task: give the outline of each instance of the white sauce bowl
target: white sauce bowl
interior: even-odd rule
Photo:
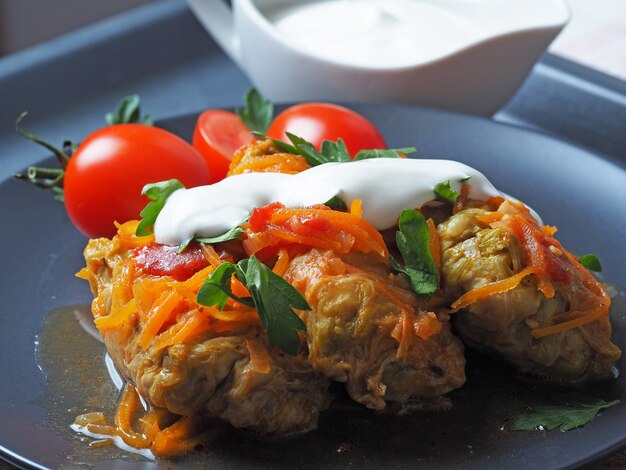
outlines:
[[[536,61],[569,20],[569,11],[563,0],[414,0],[416,9],[405,8],[406,16],[396,15],[398,21],[417,21],[416,46],[416,53],[411,55],[411,45],[397,42],[410,38],[400,36],[389,53],[397,56],[368,63],[366,50],[355,50],[355,57],[349,57],[344,51],[314,47],[315,28],[319,28],[320,38],[325,37],[330,46],[337,19],[330,15],[310,13],[310,22],[303,21],[308,13],[301,7],[315,2],[303,0],[233,0],[232,12],[222,0],[187,0],[190,6],[200,21],[225,51],[248,75],[261,92],[274,101],[299,101],[308,100],[403,103],[424,105],[483,115],[491,115],[511,97],[527,75]],[[342,14],[353,3],[356,18],[345,22],[347,30],[358,31],[365,21],[372,21],[376,30],[376,15],[365,16],[362,6],[366,3],[383,5],[380,0],[344,0],[336,14]],[[281,25],[281,10],[300,7],[300,16]],[[300,21],[308,38],[293,37],[298,31],[296,20]],[[372,51],[372,58],[381,57],[381,51]],[[402,49],[406,52],[406,60],[396,52]],[[462,35],[459,29],[461,24],[468,26]]]

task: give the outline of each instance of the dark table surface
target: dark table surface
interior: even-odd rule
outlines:
[[[113,109],[121,96],[136,93],[142,97],[142,104],[157,119],[218,107],[230,107],[239,103],[251,83],[220,50],[199,25],[182,0],[163,0],[120,15],[0,60],[0,143],[1,155],[0,180],[47,155],[14,133],[15,117],[25,110],[29,110],[28,129],[54,143],[67,138],[78,140],[102,125],[103,110]],[[545,132],[605,154],[608,158],[626,162],[626,83],[547,53],[535,67],[519,91],[492,119]],[[626,468],[626,452],[622,452],[593,468]],[[0,469],[14,468],[0,460]]]

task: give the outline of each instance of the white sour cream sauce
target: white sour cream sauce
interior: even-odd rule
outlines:
[[[289,44],[296,48],[325,59],[358,66],[377,67],[400,67],[426,62],[453,52],[485,37],[485,30],[446,4],[438,5],[437,2],[420,0],[328,0],[322,1],[285,3],[276,8],[264,10],[264,14]]]
[[[317,166],[295,175],[275,173],[251,173],[232,176],[212,185],[178,190],[170,196],[155,222],[154,231],[157,242],[172,245],[178,245],[193,237],[214,237],[224,233],[241,223],[253,209],[278,201],[291,209],[323,203],[338,195],[348,206],[359,197],[362,202],[362,217],[380,231],[395,226],[402,210],[416,208],[434,199],[433,189],[436,184],[450,180],[452,189],[459,191],[462,184],[461,180],[471,177],[471,198],[482,199],[502,195],[480,172],[460,162],[444,160],[406,159],[379,158],[343,163],[329,163]]]

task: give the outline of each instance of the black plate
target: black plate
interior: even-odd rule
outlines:
[[[0,345],[0,450],[7,459],[24,466],[53,468],[88,463],[104,468],[136,468],[175,467],[186,468],[201,464],[230,468],[376,467],[411,468],[415,466],[473,468],[568,468],[582,465],[604,456],[626,444],[626,402],[608,410],[584,428],[565,433],[559,431],[510,433],[499,430],[506,419],[535,403],[544,402],[554,388],[519,376],[505,366],[470,352],[467,385],[449,396],[453,404],[449,411],[430,411],[404,416],[377,414],[343,402],[321,416],[319,429],[306,435],[276,440],[264,439],[231,430],[223,431],[209,451],[179,462],[148,463],[111,447],[92,452],[67,429],[73,415],[101,405],[107,399],[93,400],[87,394],[112,395],[108,381],[80,380],[80,375],[93,368],[84,357],[36,358],[35,343],[47,315],[62,316],[57,308],[90,302],[88,285],[72,276],[82,265],[81,253],[86,241],[72,226],[61,207],[48,194],[9,179],[0,183],[0,245],[2,253],[0,269],[2,334]],[[547,223],[559,226],[560,241],[574,253],[596,253],[603,262],[605,279],[619,289],[626,285],[623,238],[626,233],[626,170],[623,164],[555,138],[469,116],[406,106],[354,105],[355,109],[374,121],[392,147],[416,146],[420,157],[457,159],[482,171],[500,189],[523,200],[537,210]],[[614,341],[626,348],[626,309],[621,295],[613,305]],[[623,376],[587,387],[585,391],[610,399],[620,397],[626,381]],[[189,139],[195,122],[195,115],[166,120],[161,125]],[[54,341],[81,343],[71,328]],[[102,349],[94,343],[92,352],[98,368],[102,367]],[[64,387],[59,374],[70,374],[78,378]],[[70,349],[47,344],[44,351],[62,350],[71,357]],[[76,371],[73,364],[78,362],[83,369]],[[78,395],[84,403],[71,402]]]

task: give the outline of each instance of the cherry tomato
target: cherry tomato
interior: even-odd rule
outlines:
[[[192,146],[172,133],[155,127],[138,124],[121,124],[103,128],[93,133],[83,141],[69,161],[64,179],[65,206],[70,219],[78,229],[90,238],[114,236],[116,229],[113,221],[123,222],[138,218],[140,212],[150,200],[140,194],[145,184],[176,178],[189,188],[210,182],[210,173],[203,159]]]
[[[252,143],[255,139],[249,130],[235,113],[222,110],[209,110],[202,113],[198,118],[194,132],[192,144],[204,158],[207,165],[211,172],[214,182],[221,180],[226,176],[232,156],[241,146]]]
[[[332,104],[322,103],[306,103],[293,106],[280,113],[269,127],[268,136],[285,141],[289,141],[286,132],[299,136],[310,142],[319,149],[323,140],[335,141],[341,137],[344,141],[350,154],[354,157],[359,150],[366,149],[379,149],[386,148],[385,141],[374,125],[361,115],[344,107]]]

